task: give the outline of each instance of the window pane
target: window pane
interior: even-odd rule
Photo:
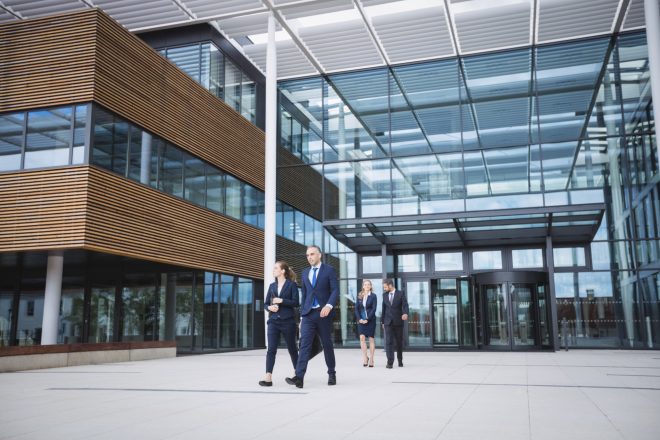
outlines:
[[[64,344],[81,343],[83,335],[83,319],[84,297],[84,291],[82,287],[81,288],[63,289],[61,299],[58,332],[58,343]]]
[[[543,260],[543,251],[540,249],[521,249],[517,250],[512,250],[512,262],[513,268],[540,268],[544,267]]]
[[[214,44],[210,44],[210,78],[209,91],[222,100],[224,97],[224,57],[221,51],[220,52]]]
[[[379,256],[362,256],[362,273],[367,274],[375,273],[380,274],[382,273],[382,256],[378,255]],[[387,272],[393,272],[393,255],[388,255],[386,259],[387,268]]]
[[[258,226],[258,198],[257,189],[248,184],[244,184],[243,207],[243,221],[254,226]]]
[[[236,303],[234,291],[234,277],[229,275],[221,275],[220,292],[220,325],[221,329],[220,338],[220,347],[236,347]]]
[[[240,97],[241,83],[241,72],[233,63],[226,59],[225,60],[225,102],[237,111],[241,110],[240,105],[241,95]]]
[[[21,166],[21,154],[23,139],[24,113],[9,113],[11,114],[0,115],[0,171],[11,170],[18,170]]]
[[[463,271],[463,256],[461,252],[445,252],[441,253],[435,253],[435,271]]]
[[[397,272],[421,272],[425,271],[425,254],[409,254],[407,255],[397,255]]]
[[[585,266],[585,257],[584,248],[553,248],[554,266],[557,267]]]
[[[177,67],[185,72],[189,76],[199,83],[200,81],[200,47],[199,43],[194,45],[167,49],[167,58],[174,63]]]
[[[184,171],[185,175],[185,184],[184,197],[188,200],[200,206],[204,206],[206,190],[205,185],[205,164],[199,159],[188,154],[184,154],[185,167]]]
[[[95,119],[94,130],[94,147],[92,155],[92,162],[97,165],[115,172],[122,175],[126,174],[126,165],[128,149],[128,124],[114,115],[96,106],[94,114]]]
[[[123,342],[154,340],[154,326],[157,320],[157,316],[154,313],[156,309],[155,304],[155,297],[156,293],[155,284],[155,276],[150,274],[138,274],[134,275],[128,275],[125,281],[122,294],[123,308]]]
[[[498,269],[502,269],[502,264],[501,251],[477,251],[472,253],[473,263],[473,269],[475,270]]]
[[[159,189],[165,192],[179,197],[183,197],[183,155],[181,150],[174,146],[169,144],[165,144],[160,160],[159,173]]]
[[[145,148],[150,148],[151,140],[149,135],[144,133],[140,128],[130,125],[130,135],[129,152],[128,177],[136,181],[141,181],[142,149],[142,143],[145,142]],[[142,183],[148,183],[148,178],[147,181]]]
[[[83,163],[85,158],[86,134],[87,111],[88,107],[87,105],[80,105],[75,107],[75,123],[74,132],[73,153],[72,164],[79,164]]]
[[[90,330],[89,343],[112,342],[114,337],[115,290],[115,286],[108,286],[106,287],[92,287],[91,292],[91,303]]]
[[[225,197],[226,203],[225,210],[225,214],[237,219],[241,219],[241,182],[234,177],[226,174],[225,181]]]
[[[246,348],[252,346],[253,314],[253,281],[249,279],[239,278],[238,289],[238,318],[237,322],[238,340],[238,347]]]
[[[207,195],[206,203],[207,208],[211,209],[217,212],[224,212],[224,174],[215,168],[209,165],[206,165]]]
[[[299,243],[305,244],[304,227],[305,229],[305,214],[300,211],[295,210],[295,236],[294,240]]]
[[[295,225],[294,212],[292,208],[284,203],[283,210],[283,236],[290,240],[295,240]]]
[[[31,111],[28,115],[27,137],[25,163],[25,168],[35,168],[52,166],[65,165],[69,163],[69,155],[71,142],[72,107],[63,107],[55,109]]]
[[[256,86],[254,82],[248,76],[244,75],[242,77],[242,88],[241,111],[242,115],[247,119],[253,123],[256,121]]]

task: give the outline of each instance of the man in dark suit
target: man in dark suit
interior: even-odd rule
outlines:
[[[307,248],[306,257],[311,267],[303,271],[301,283],[302,294],[300,312],[301,317],[300,338],[300,347],[298,361],[296,368],[295,376],[291,378],[286,378],[286,382],[299,388],[303,388],[304,377],[310,357],[312,346],[315,336],[319,335],[323,348],[328,375],[328,385],[336,385],[335,359],[332,338],[332,325],[334,314],[334,308],[339,296],[339,288],[335,270],[329,265],[321,263],[322,252],[318,246],[312,245]]]
[[[403,359],[402,355],[403,345],[403,322],[408,319],[408,303],[405,293],[395,288],[393,279],[387,279],[383,281],[383,290],[385,291],[383,295],[381,321],[384,326],[386,339],[386,345],[387,361],[386,368],[392,369],[394,361],[394,346],[396,343],[397,353],[397,358],[399,367],[403,367]]]

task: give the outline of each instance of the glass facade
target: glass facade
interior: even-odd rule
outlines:
[[[257,109],[256,101],[257,97],[257,90],[255,82],[233,62],[214,44],[210,42],[204,42],[189,45],[165,48],[158,51],[185,73],[216,96],[221,99],[253,124],[256,123]]]
[[[65,251],[64,256],[64,267],[57,343],[85,343],[176,340],[178,350],[183,352],[226,349],[248,348],[263,345],[263,335],[255,332],[255,322],[263,322],[259,299],[262,290],[263,282],[226,274],[198,271],[84,251]],[[45,281],[47,257],[45,253],[0,253],[0,274],[3,280],[0,286],[0,346],[17,345],[35,345],[40,343],[43,314]]]
[[[430,346],[454,339],[451,330],[435,324],[453,322],[451,310],[457,309],[458,344],[480,345],[480,300],[471,280],[477,273],[529,271],[545,274],[544,282],[506,282],[509,293],[524,320],[509,328],[516,345],[529,344],[530,326],[538,327],[538,346],[547,346],[565,318],[569,330],[568,345],[584,347],[644,347],[660,338],[660,310],[658,276],[660,245],[660,184],[645,32],[633,32],[433,61],[280,82],[279,145],[299,159],[299,165],[282,162],[279,167],[303,166],[318,173],[323,183],[323,224],[345,247],[328,255],[337,267],[348,299],[364,278],[381,277],[383,245],[394,264],[388,269],[415,305],[415,319],[409,323],[407,336],[410,346]],[[342,301],[336,324],[337,342],[352,345],[352,302]],[[468,292],[456,300],[440,294],[444,273],[466,278],[451,289]],[[551,322],[549,300],[556,304],[556,321]]]

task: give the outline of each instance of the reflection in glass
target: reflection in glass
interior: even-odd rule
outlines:
[[[502,258],[501,251],[476,251],[472,252],[472,265],[474,270],[489,270],[502,269]]]
[[[18,321],[16,338],[18,346],[29,345],[37,345],[41,343],[42,322],[43,318],[44,296],[43,286],[40,290],[34,290],[28,287],[22,287],[20,295],[18,313]]]
[[[434,257],[435,265],[435,271],[463,271],[463,256],[462,252],[441,252],[439,253],[435,253]]]
[[[62,107],[53,109],[29,111],[27,118],[27,133],[25,149],[25,169],[47,167],[69,164],[69,160],[71,141],[71,128],[73,113],[72,107]]]
[[[561,267],[584,266],[586,265],[585,260],[585,253],[584,248],[580,247],[580,248],[553,248],[554,264],[555,267]]]
[[[458,344],[458,300],[457,281],[453,278],[448,279],[437,279],[432,281],[433,308],[434,326],[434,344]]]
[[[91,294],[90,325],[90,334],[88,342],[93,343],[112,342],[115,336],[114,329],[115,303],[115,286],[108,286],[106,287],[91,287]]]
[[[21,168],[21,158],[23,142],[24,122],[24,113],[9,113],[0,115],[0,171],[13,170],[17,170]]]
[[[512,252],[512,266],[514,269],[525,268],[544,268],[543,253],[542,249],[513,249]]]
[[[123,309],[123,334],[122,341],[126,342],[135,341],[146,341],[154,339],[154,328],[157,318],[155,307],[155,298],[156,294],[155,279],[154,275],[150,274],[138,274],[134,275],[127,275],[122,293]]]
[[[83,314],[84,302],[84,292],[83,288],[69,288],[67,289],[62,289],[61,297],[58,332],[58,343],[70,344],[83,342],[83,325],[84,318]]]
[[[397,256],[397,272],[423,272],[426,270],[425,261],[425,254],[405,254]]]
[[[408,344],[411,346],[418,346],[427,347],[431,345],[431,328],[430,315],[429,292],[429,285],[428,281],[407,281],[405,289],[409,305],[408,332]]]

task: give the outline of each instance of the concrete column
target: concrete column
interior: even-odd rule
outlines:
[[[150,182],[151,160],[152,140],[152,135],[145,131],[142,132],[141,147],[140,177],[140,182],[148,186]]]
[[[44,305],[42,324],[42,330],[41,345],[50,345],[57,344],[60,307],[63,272],[63,251],[50,251],[48,255]]]
[[[265,201],[264,216],[265,220],[264,227],[264,289],[263,293],[264,305],[268,288],[272,278],[272,269],[276,259],[276,189],[277,179],[276,175],[277,157],[277,138],[277,64],[275,34],[275,20],[274,13],[270,10],[268,18],[268,32],[266,74],[266,93],[265,168]],[[264,313],[264,319],[267,320],[268,313]]]
[[[654,114],[656,119],[660,113],[660,8],[657,0],[644,0],[645,20],[647,39],[647,45],[649,60],[649,66]],[[660,164],[660,142],[656,142],[656,146],[658,150],[658,159]]]

